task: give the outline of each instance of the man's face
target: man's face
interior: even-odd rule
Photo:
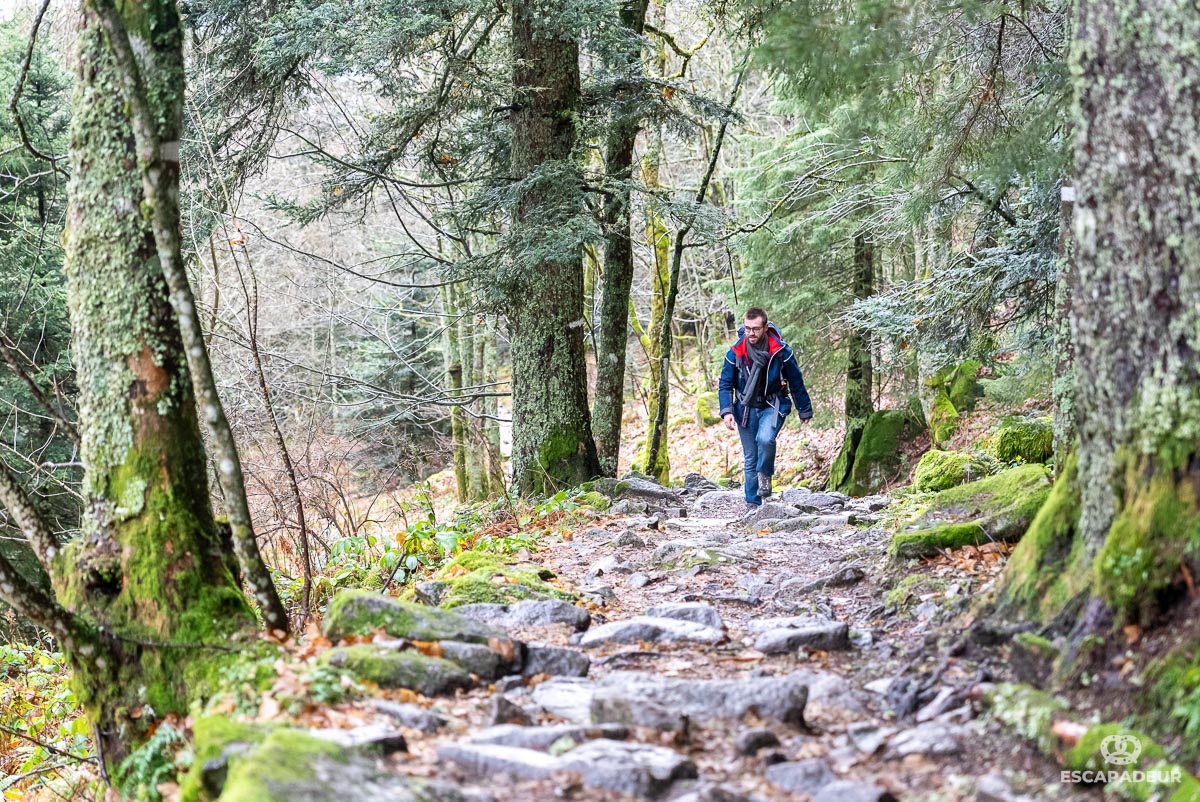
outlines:
[[[757,318],[745,318],[743,322],[746,336],[750,343],[757,346],[766,337],[766,320]]]

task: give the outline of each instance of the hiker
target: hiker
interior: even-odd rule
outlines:
[[[738,331],[739,339],[727,353],[719,381],[720,413],[728,430],[737,428],[744,454],[744,496],[748,504],[758,506],[771,495],[777,435],[794,403],[801,425],[806,425],[813,415],[812,405],[793,351],[782,339],[779,330],[768,321],[766,312],[757,306],[746,310],[743,324]]]

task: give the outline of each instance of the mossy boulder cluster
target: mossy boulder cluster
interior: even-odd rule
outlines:
[[[982,478],[995,472],[998,467],[996,461],[985,456],[933,449],[922,456],[916,468],[913,485],[918,490],[925,492],[938,492]]]
[[[1022,465],[985,478],[941,491],[932,498],[921,513],[893,538],[892,552],[895,557],[905,558],[931,556],[943,549],[952,549],[994,541],[1014,541],[1021,538],[1050,493],[1051,484],[1044,468],[1039,465]]]
[[[905,469],[905,445],[918,438],[925,430],[924,422],[912,408],[876,411],[864,420],[849,421],[841,450],[832,465],[826,487],[853,496],[862,496],[877,493],[887,484],[901,477]]]
[[[944,445],[957,433],[962,413],[972,411],[983,392],[979,379],[982,363],[977,360],[967,360],[956,366],[944,368],[926,380],[926,387],[932,391],[932,397],[929,402],[927,419],[932,441],[938,447]]]

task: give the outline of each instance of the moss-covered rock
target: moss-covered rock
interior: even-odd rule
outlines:
[[[473,551],[468,551],[461,554],[439,571],[437,578],[447,586],[439,605],[444,608],[454,608],[465,604],[486,603],[505,604],[528,599],[558,599],[575,602],[577,596],[548,583],[545,578],[554,576],[548,570],[537,567],[521,567],[508,565],[497,555]]]
[[[848,421],[845,434],[841,448],[832,464],[826,486],[831,489],[837,489],[847,485],[849,480],[855,452],[859,444],[865,424],[865,420],[855,419]]]
[[[983,389],[979,382],[979,376],[983,365],[979,360],[969,359],[959,364],[950,375],[946,390],[949,399],[954,408],[960,412],[973,411],[979,398],[983,397]]]
[[[906,409],[876,411],[869,416],[863,425],[857,446],[848,457],[850,464],[847,478],[839,485],[830,487],[853,496],[869,495],[877,492],[887,484],[900,476],[905,455],[902,446],[922,434],[921,426]],[[852,440],[848,430],[847,443]]]
[[[961,452],[943,451],[934,449],[925,453],[919,461],[914,476],[914,488],[924,492],[937,492],[978,479],[993,473],[996,466],[990,459]]]
[[[480,643],[487,643],[490,638],[507,636],[502,631],[449,611],[408,602],[374,592],[362,590],[340,591],[331,602],[324,620],[325,634],[332,640],[338,640],[348,635],[366,635],[381,630],[394,637],[426,641],[449,640]]]
[[[965,545],[976,545],[990,541],[1013,541],[1021,538],[1050,493],[1051,486],[1044,468],[1039,465],[1023,465],[977,481],[944,490],[933,497],[924,510],[906,529],[894,537],[892,551],[896,557],[930,556],[942,548],[958,548]]]
[[[346,647],[336,647],[321,654],[319,661],[332,667],[347,670],[360,679],[370,681],[384,688],[407,688],[428,696],[450,693],[457,689],[470,687],[471,679],[467,671],[452,661],[426,655],[414,650],[401,650],[378,644],[357,644]]]
[[[928,421],[932,442],[939,447],[948,442],[957,432],[960,420],[960,415],[946,393],[940,392],[933,401],[928,417]]]
[[[1016,635],[1013,639],[1010,647],[1009,662],[1015,676],[1023,682],[1043,686],[1053,673],[1060,653],[1057,647],[1046,638],[1031,632],[1024,632]]]
[[[180,784],[180,802],[211,802],[219,796],[225,781],[227,765],[231,755],[246,752],[266,738],[271,727],[251,725],[237,722],[225,715],[208,715],[196,719],[193,725],[193,765]]]
[[[220,802],[279,802],[312,798],[297,791],[319,781],[318,768],[321,762],[347,763],[350,757],[341,747],[292,729],[280,728],[273,731],[254,749],[231,763]],[[334,784],[330,783],[328,799],[342,798]]]
[[[967,545],[977,545],[989,541],[986,532],[978,522],[950,523],[937,525],[916,531],[897,533],[893,539],[892,554],[899,558],[913,558],[933,556],[944,550],[954,550]]]
[[[1002,462],[1017,462],[1042,463],[1048,462],[1053,455],[1053,427],[1051,419],[1016,419],[1010,418],[1002,421],[1000,428],[986,439],[989,450]]]
[[[721,422],[721,416],[718,414],[720,406],[718,397],[716,393],[706,393],[698,396],[696,400],[696,416],[701,425],[706,426],[711,426]]]

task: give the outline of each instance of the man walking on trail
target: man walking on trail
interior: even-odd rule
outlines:
[[[727,353],[719,381],[720,413],[728,430],[737,429],[744,452],[744,496],[749,504],[758,506],[771,495],[777,434],[794,403],[802,426],[813,417],[812,405],[792,349],[783,341],[777,328],[768,322],[766,313],[762,308],[752,307],[746,311],[743,325],[738,332],[739,339]]]

